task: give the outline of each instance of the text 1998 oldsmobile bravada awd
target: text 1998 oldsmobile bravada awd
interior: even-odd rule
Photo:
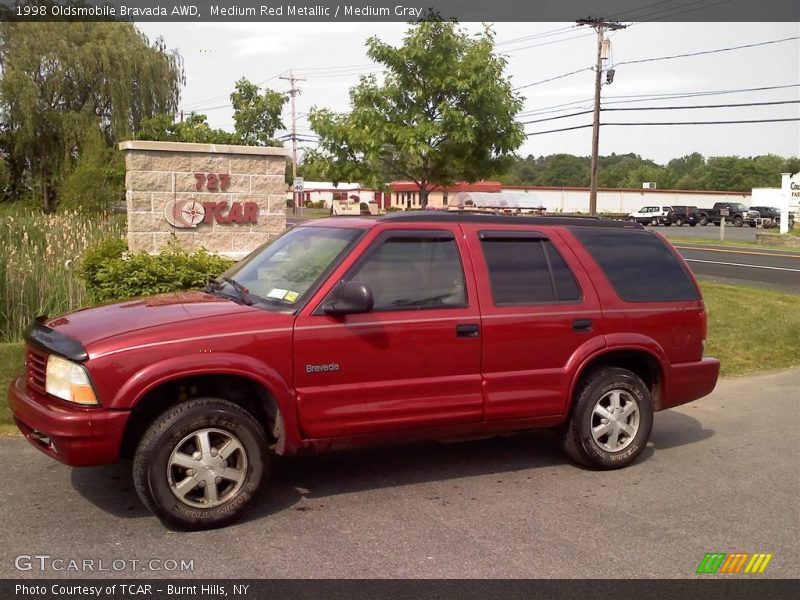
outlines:
[[[661,236],[632,223],[557,217],[513,217],[485,214],[419,213],[385,217],[322,219],[296,227],[250,255],[201,292],[170,294],[87,309],[50,320],[41,319],[28,328],[26,370],[10,387],[10,403],[18,427],[37,448],[64,463],[77,466],[110,463],[132,453],[134,485],[145,504],[166,523],[185,528],[215,527],[237,518],[266,480],[272,455],[379,442],[557,428],[569,457],[586,466],[609,470],[634,462],[648,441],[655,412],[697,399],[713,391],[719,371],[718,360],[703,357],[707,318],[700,291],[685,262]]]

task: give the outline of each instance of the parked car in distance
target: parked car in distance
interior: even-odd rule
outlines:
[[[779,225],[781,216],[780,208],[764,206],[751,206],[745,218],[745,223],[752,227],[756,227],[757,223],[757,219],[770,219],[773,226]],[[790,229],[794,227],[795,217],[795,212],[789,212],[789,223],[788,225]]]
[[[274,456],[368,444],[507,433],[542,428],[556,428],[565,451],[575,462],[594,469],[614,469],[630,465],[648,444],[654,413],[704,397],[715,388],[720,365],[716,359],[703,356],[708,321],[700,289],[686,263],[665,238],[634,223],[583,218],[416,212],[378,218],[334,217],[301,223],[241,261],[202,291],[166,294],[81,310],[58,318],[38,319],[27,331],[26,371],[10,385],[9,400],[16,425],[34,446],[54,459],[76,466],[108,464],[132,454],[134,485],[144,504],[165,523],[185,530],[218,527],[236,519],[266,482]]]
[[[688,224],[693,227],[696,226],[699,220],[698,210],[696,206],[672,206],[672,210],[669,215],[669,224],[673,224],[679,227]]]
[[[628,214],[628,220],[634,222],[644,225],[650,225],[655,226],[661,224],[667,225],[671,224],[670,215],[673,207],[667,206],[646,206],[633,213]]]
[[[748,209],[744,204],[731,202],[717,202],[710,208],[698,208],[699,224],[704,226],[710,223],[718,226],[721,222],[722,216],[722,211],[727,211],[726,222],[732,224],[737,227],[742,227],[745,221]]]

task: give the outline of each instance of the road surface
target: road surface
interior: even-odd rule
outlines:
[[[194,560],[192,572],[166,574],[207,578],[512,578],[519,577],[692,578],[706,552],[766,552],[774,555],[763,577],[800,578],[800,471],[797,464],[800,429],[800,368],[766,375],[722,380],[709,398],[657,415],[650,445],[634,466],[617,471],[595,472],[576,467],[565,459],[548,432],[488,440],[353,451],[280,461],[269,488],[244,522],[216,531],[183,534],[165,529],[138,502],[126,466],[73,469],[49,459],[20,438],[0,438],[0,519],[3,542],[0,546],[0,577],[159,577],[164,571],[87,572],[17,571],[16,556],[37,554],[69,560]]]
[[[703,244],[694,244],[676,241],[672,243],[687,261],[692,270],[699,279],[742,285],[748,285],[800,295],[800,252],[766,248],[718,246]]]

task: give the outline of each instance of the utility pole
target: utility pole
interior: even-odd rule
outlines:
[[[592,140],[591,174],[590,195],[590,216],[596,216],[597,210],[597,179],[599,144],[601,85],[604,34],[605,30],[611,30],[624,29],[626,25],[611,21],[607,21],[601,18],[588,18],[575,21],[579,25],[591,25],[597,32],[597,55],[595,79],[594,114]]]
[[[296,122],[296,97],[300,90],[296,86],[296,82],[301,81],[305,81],[306,78],[294,76],[290,68],[288,75],[283,75],[278,78],[291,82],[289,93],[291,97],[291,119],[292,123],[291,128],[292,152],[292,178],[293,182],[297,175],[297,145]],[[296,193],[293,191],[294,212],[297,213],[297,202]],[[301,213],[302,215],[302,206]]]

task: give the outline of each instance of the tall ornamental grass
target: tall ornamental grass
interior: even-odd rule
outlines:
[[[24,330],[37,315],[55,316],[90,304],[87,292],[79,275],[80,260],[87,247],[108,238],[122,238],[125,234],[125,215],[117,215],[66,211],[53,214],[43,214],[35,211],[11,210],[0,212],[0,341],[12,341],[21,339]]]

